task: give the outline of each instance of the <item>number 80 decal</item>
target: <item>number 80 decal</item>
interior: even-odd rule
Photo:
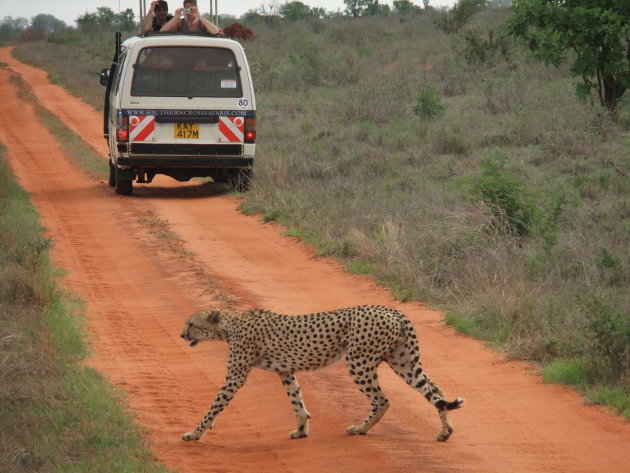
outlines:
[[[242,98],[240,100],[239,98],[238,105],[241,109],[242,108],[248,107],[249,103],[248,99]]]

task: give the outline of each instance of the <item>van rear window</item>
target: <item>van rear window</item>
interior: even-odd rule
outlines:
[[[139,54],[135,65],[131,89],[131,96],[190,97],[242,97],[242,89],[239,72],[240,68],[232,51],[224,48],[194,47],[152,47],[142,49]]]

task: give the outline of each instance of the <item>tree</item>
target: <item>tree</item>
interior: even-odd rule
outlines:
[[[378,0],[344,0],[346,7],[345,13],[351,17],[363,16],[388,15],[390,12],[390,7],[386,4],[381,5]]]
[[[28,21],[25,17],[20,17],[14,18],[10,16],[5,16],[0,23],[0,41],[13,41],[19,39],[28,25]]]
[[[345,12],[350,16],[355,17],[360,16],[361,11],[360,0],[344,0],[345,5],[346,3],[346,8]]]
[[[393,0],[393,7],[396,12],[402,15],[406,15],[414,13],[421,13],[421,8],[414,4],[409,0]]]
[[[294,1],[287,3],[283,4],[280,8],[280,14],[285,18],[289,20],[298,20],[314,16],[312,9],[307,5],[299,1]]]
[[[512,8],[514,15],[507,23],[510,34],[527,42],[535,58],[548,64],[558,66],[566,61],[567,52],[571,50],[575,53],[575,59],[571,69],[572,74],[583,80],[575,87],[579,97],[585,98],[594,90],[597,94],[600,104],[614,114],[618,101],[630,86],[630,2],[617,0],[514,0]]]
[[[31,19],[31,28],[40,31],[45,35],[53,33],[57,33],[63,31],[66,27],[66,23],[52,15],[48,14],[39,14]]]
[[[130,31],[135,28],[134,14],[132,9],[127,9],[118,14],[107,7],[98,7],[96,13],[86,13],[75,20],[80,30],[87,32],[98,30],[110,30],[116,28],[122,31]]]
[[[458,0],[450,11],[441,11],[434,17],[434,22],[438,28],[448,34],[457,32],[477,13],[486,7],[487,1],[485,0]]]

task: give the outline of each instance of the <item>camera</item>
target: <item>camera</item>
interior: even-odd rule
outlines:
[[[191,12],[191,9],[189,8],[185,8],[184,7],[183,12],[186,14]]]

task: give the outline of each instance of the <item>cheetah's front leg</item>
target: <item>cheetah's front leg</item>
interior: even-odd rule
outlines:
[[[228,373],[225,381],[221,389],[217,395],[214,402],[201,422],[194,431],[188,432],[182,436],[182,440],[186,441],[199,440],[208,429],[212,429],[215,419],[227,406],[236,393],[243,385],[251,368],[242,368],[239,370],[228,369]]]
[[[294,439],[308,437],[308,423],[311,416],[304,405],[300,387],[294,375],[289,373],[279,373],[281,379],[288,395],[296,415],[298,424],[297,429],[289,433],[289,438]]]

